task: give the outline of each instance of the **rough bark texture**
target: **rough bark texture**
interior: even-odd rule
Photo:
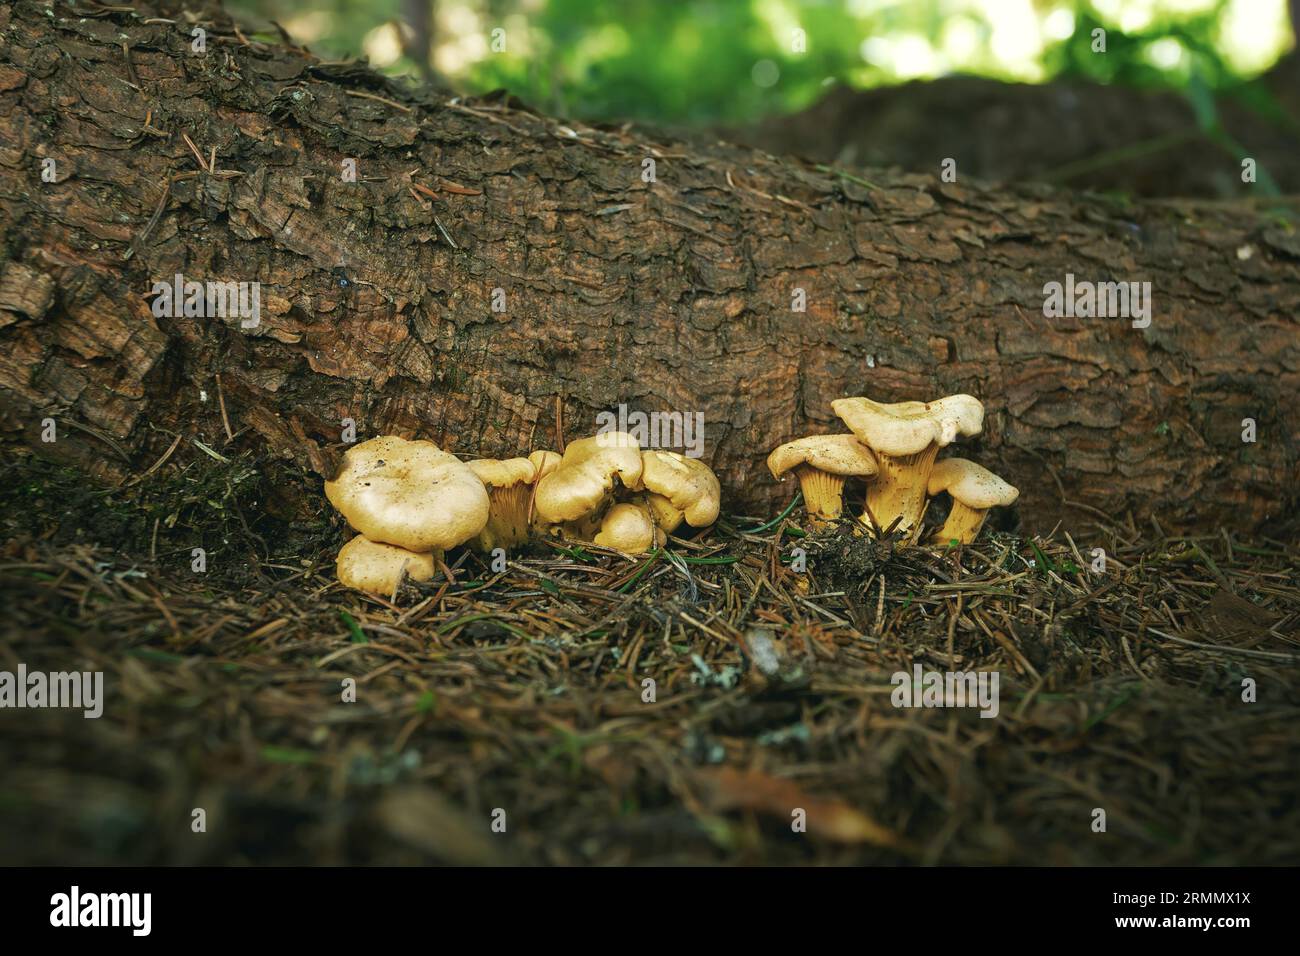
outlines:
[[[873,174],[865,181],[721,144],[703,149],[643,141],[623,130],[562,124],[501,98],[458,102],[397,87],[364,69],[243,40],[224,19],[207,20],[207,55],[190,51],[190,22],[146,22],[148,13],[85,15],[24,1],[0,11],[0,426],[41,454],[60,456],[107,479],[146,470],[176,437],[293,458],[306,468],[326,469],[344,417],[356,419],[360,436],[391,432],[428,437],[459,453],[498,455],[555,444],[557,406],[569,438],[594,431],[596,413],[625,401],[631,409],[705,413],[707,459],[721,475],[731,509],[762,509],[791,494],[761,467],[769,448],[799,434],[840,430],[828,403],[843,394],[901,401],[969,391],[987,405],[985,435],[966,451],[1021,487],[1020,516],[1035,529],[1102,515],[1158,515],[1168,528],[1200,521],[1275,530],[1296,500],[1296,396],[1300,382],[1300,238],[1286,222],[1295,206],[1173,202],[1128,204],[1037,188],[1007,190],[919,175]],[[1042,286],[1069,273],[1088,280],[1151,281],[1156,308],[1146,331],[1122,319],[1045,319]],[[262,326],[244,331],[236,319],[154,318],[149,289],[179,272],[195,280],[260,281]],[[60,422],[59,441],[41,443],[41,420]],[[1258,443],[1242,443],[1242,418],[1258,421]],[[342,182],[341,162],[358,159],[358,182]],[[41,161],[56,159],[56,182],[41,182]],[[791,311],[795,289],[807,290],[807,312]],[[493,313],[492,289],[504,289],[506,312]],[[642,181],[644,160],[655,159],[657,182]]]

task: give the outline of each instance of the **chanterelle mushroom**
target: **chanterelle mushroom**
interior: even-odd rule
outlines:
[[[958,458],[950,458],[938,462],[929,476],[927,491],[931,497],[946,491],[952,498],[952,507],[947,519],[932,539],[937,544],[946,544],[954,540],[960,543],[970,543],[975,541],[990,508],[1010,505],[1018,498],[1019,490],[975,462]]]
[[[842,512],[843,487],[848,476],[869,478],[877,473],[877,462],[871,451],[852,434],[804,437],[781,445],[768,456],[767,462],[770,472],[778,479],[792,470],[799,480],[807,512],[814,523],[825,523],[838,518]]]
[[[573,441],[568,444],[558,466],[538,482],[534,502],[535,513],[540,522],[552,526],[579,521],[598,515],[612,499],[616,479],[629,488],[635,488],[642,475],[642,458],[637,440],[626,433],[607,432],[598,435]]]
[[[554,471],[558,466],[562,459],[560,454],[550,450],[535,450],[528,456],[528,460],[534,465],[535,473],[533,485],[529,493],[528,515],[530,527],[535,532],[544,534],[552,526],[537,516],[535,506],[536,487],[544,477]]]
[[[527,541],[529,528],[528,511],[537,469],[531,459],[519,457],[505,460],[483,459],[468,462],[468,466],[478,477],[488,491],[490,504],[489,514],[486,525],[473,541],[474,547],[487,553],[498,547],[508,549],[517,547]]]
[[[684,519],[691,527],[704,527],[716,521],[720,507],[720,484],[712,470],[701,461],[671,451],[647,450],[642,453],[643,468],[638,487],[646,490],[645,502],[659,528],[666,532],[673,532]]]
[[[657,527],[655,521],[647,509],[634,503],[621,502],[613,505],[606,514],[601,524],[600,531],[594,536],[593,543],[599,545],[616,549],[629,554],[640,554],[666,541],[663,531]]]
[[[684,519],[684,514],[674,507],[670,499],[661,495],[653,493],[645,493],[635,498],[636,503],[644,507],[650,514],[656,526],[664,532],[670,533],[678,528]]]
[[[550,450],[535,450],[528,456],[528,460],[533,464],[536,470],[535,480],[539,480],[552,472],[562,462],[562,455]]]
[[[837,399],[831,403],[835,413],[847,424],[858,439],[874,451],[878,467],[877,478],[868,485],[866,504],[870,513],[862,516],[862,522],[871,528],[871,515],[883,531],[899,518],[898,526],[909,540],[918,532],[926,501],[927,483],[939,449],[951,443],[957,436],[978,434],[982,428],[984,406],[972,396],[959,394],[927,403],[911,401],[890,404],[877,402],[863,397]]]
[[[483,484],[471,469],[454,456],[426,440],[409,441],[392,435],[368,440],[349,449],[337,478],[324,484],[327,498],[353,528],[372,541],[391,544],[419,554],[450,549],[476,536],[483,528],[489,515],[489,498]]]
[[[336,566],[338,580],[345,586],[381,595],[391,595],[397,587],[404,573],[413,580],[424,581],[431,579],[434,573],[434,556],[428,553],[418,554],[396,546],[369,541],[362,535],[357,535],[340,549]]]

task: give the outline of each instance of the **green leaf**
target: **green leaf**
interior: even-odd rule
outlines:
[[[352,643],[359,644],[367,644],[368,640],[357,622],[347,611],[340,609],[338,613],[340,617],[347,626],[352,636]]]

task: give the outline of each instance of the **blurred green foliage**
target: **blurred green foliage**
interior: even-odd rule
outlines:
[[[1062,76],[1137,86],[1171,86],[1195,92],[1234,89],[1275,60],[1291,44],[1284,0],[433,0],[432,56],[421,57],[419,42],[397,24],[414,20],[412,0],[230,0],[228,6],[252,19],[275,19],[316,52],[334,59],[367,55],[376,66],[394,73],[416,73],[425,58],[458,91],[477,93],[504,87],[547,112],[590,119],[631,119],[678,123],[749,122],[765,114],[802,109],[834,82],[866,87],[958,72],[1032,82]],[[1105,30],[1105,54],[1095,50],[1094,30]]]

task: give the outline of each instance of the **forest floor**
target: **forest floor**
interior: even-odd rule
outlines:
[[[1224,531],[1170,538],[1156,526],[1104,528],[1032,538],[997,531],[962,549],[897,548],[838,529],[805,537],[791,521],[726,516],[708,533],[634,560],[595,548],[539,544],[496,575],[475,555],[452,553],[452,576],[404,590],[395,604],[340,588],[332,562],[346,532],[328,509],[276,517],[282,478],[243,458],[220,462],[199,454],[111,490],[92,487],[74,473],[21,456],[0,469],[0,670],[103,671],[104,713],[96,720],[68,710],[13,710],[0,719],[0,864],[413,864],[417,863],[776,864],[1292,864],[1300,860],[1300,548],[1265,538],[1243,541]],[[997,672],[998,714],[982,719],[977,708],[896,708],[892,675],[925,670]],[[789,568],[796,546],[807,552],[806,573]],[[193,547],[206,549],[206,571],[192,570]],[[1093,570],[1096,545],[1106,550],[1105,572]]]

